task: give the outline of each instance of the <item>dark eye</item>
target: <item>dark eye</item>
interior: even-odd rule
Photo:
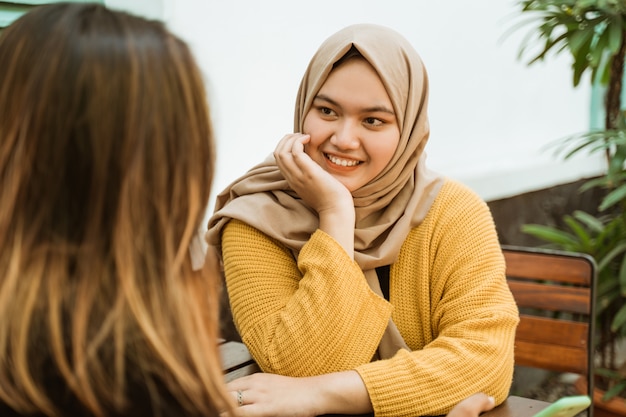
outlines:
[[[317,110],[319,113],[320,117],[324,118],[325,119],[332,119],[336,117],[336,112],[330,108],[325,106],[319,106],[318,105]]]
[[[374,117],[369,117],[364,119],[364,123],[370,126],[375,126],[373,127],[380,126],[384,123],[381,120]]]

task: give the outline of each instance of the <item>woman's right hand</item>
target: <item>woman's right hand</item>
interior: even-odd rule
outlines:
[[[332,236],[346,251],[353,258],[354,246],[354,232],[355,216],[354,205],[351,193],[345,186],[322,168],[305,152],[305,145],[310,140],[310,136],[302,133],[295,133],[284,136],[276,147],[274,154],[277,164],[286,180],[299,197],[318,213],[320,221],[320,229]]]
[[[278,166],[291,187],[305,202],[319,213],[324,211],[331,210],[345,209],[346,204],[353,211],[353,201],[350,191],[340,182],[318,165],[305,151],[305,145],[310,139],[310,135],[299,133],[285,135],[278,144],[274,152],[274,156]]]

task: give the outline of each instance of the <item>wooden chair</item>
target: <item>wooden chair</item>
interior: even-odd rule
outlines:
[[[220,338],[219,343],[220,354],[222,358],[222,367],[225,377],[225,382],[229,382],[240,377],[253,374],[260,371],[259,367],[253,359],[246,346],[242,343],[238,341],[227,341]]]
[[[593,370],[596,264],[591,256],[584,254],[534,248],[503,245],[502,249],[505,257],[507,281],[520,310],[520,320],[515,339],[515,360],[517,365],[561,372],[568,372],[578,374],[586,378],[588,394],[593,399]],[[590,406],[588,413],[592,417],[593,410]]]

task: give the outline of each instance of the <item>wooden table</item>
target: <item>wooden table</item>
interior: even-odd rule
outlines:
[[[220,340],[220,350],[226,382],[229,382],[237,378],[261,371],[253,359],[245,345],[240,342]],[[494,409],[481,415],[481,417],[532,417],[539,411],[551,404],[550,403],[532,399],[515,396],[510,396],[506,401]]]
[[[509,396],[506,401],[497,407],[490,411],[482,414],[483,417],[532,417],[539,411],[547,407],[552,403],[516,396]]]

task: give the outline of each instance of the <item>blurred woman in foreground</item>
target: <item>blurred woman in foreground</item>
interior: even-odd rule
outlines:
[[[214,166],[214,142],[202,76],[187,46],[159,23],[89,4],[56,4],[37,7],[16,21],[0,35],[0,285],[0,415],[71,416],[206,416],[232,411],[230,397],[225,393],[217,346],[217,277],[210,262],[203,266],[204,258],[196,236],[209,198]]]

